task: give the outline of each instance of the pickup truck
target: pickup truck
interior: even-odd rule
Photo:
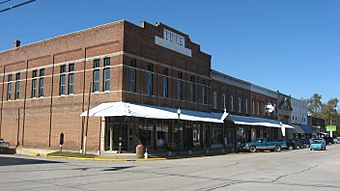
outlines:
[[[243,148],[244,150],[249,151],[253,153],[257,151],[258,150],[271,150],[276,152],[280,152],[282,148],[284,148],[286,147],[286,143],[283,141],[267,141],[267,139],[258,139],[258,140],[250,142],[245,144]]]

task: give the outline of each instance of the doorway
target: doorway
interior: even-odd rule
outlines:
[[[113,151],[114,150],[119,150],[119,145],[121,142],[121,149],[126,151],[128,148],[128,130],[127,125],[119,125],[116,124],[109,126],[106,128],[105,137],[105,150]]]

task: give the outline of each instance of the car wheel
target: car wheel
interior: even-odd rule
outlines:
[[[256,151],[256,147],[253,146],[249,148],[249,150],[251,153],[255,153]]]
[[[310,151],[313,151],[313,149],[310,149]]]
[[[327,144],[330,146],[333,144],[330,142]]]
[[[294,149],[293,146],[289,146],[288,148],[290,151]]]
[[[281,152],[281,146],[275,146],[275,147],[274,151],[277,152]]]

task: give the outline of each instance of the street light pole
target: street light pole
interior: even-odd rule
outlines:
[[[180,133],[180,120],[181,110],[179,107],[177,110],[178,120],[178,124],[177,122],[178,126],[178,130]],[[182,139],[183,141],[183,138]],[[183,143],[184,145],[184,142]]]

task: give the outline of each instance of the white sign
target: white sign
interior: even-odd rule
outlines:
[[[275,110],[275,105],[273,105],[270,103],[268,103],[265,107],[265,112],[268,113],[273,113]]]
[[[156,36],[155,37],[155,44],[172,50],[183,54],[187,56],[192,57],[192,52],[190,49],[186,48],[185,47],[185,38],[182,36],[178,34],[173,32],[166,29],[163,29],[163,38]]]

